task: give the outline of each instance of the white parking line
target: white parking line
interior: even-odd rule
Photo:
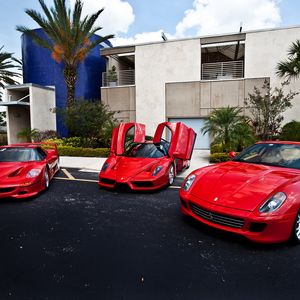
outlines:
[[[72,180],[76,180],[75,179],[66,169],[61,169],[63,172],[68,178],[68,179]]]
[[[68,178],[58,177],[54,177],[54,179],[63,180],[74,181],[87,182],[98,183],[98,182],[97,180],[85,179],[77,179],[72,176],[73,178],[74,179]]]
[[[169,188],[174,189],[180,189],[180,186],[169,186]]]

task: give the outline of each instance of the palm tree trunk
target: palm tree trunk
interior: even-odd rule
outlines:
[[[75,102],[75,86],[77,78],[77,71],[76,67],[72,66],[66,65],[64,69],[64,76],[67,88],[67,106],[68,108],[72,107]]]

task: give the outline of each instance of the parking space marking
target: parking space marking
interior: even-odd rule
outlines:
[[[97,180],[87,179],[77,179],[72,176],[73,178],[74,179],[68,178],[58,177],[54,177],[54,179],[63,180],[74,181],[87,182],[98,183],[98,181]]]
[[[169,188],[174,189],[180,189],[180,186],[169,186]]]
[[[61,169],[63,172],[68,178],[68,179],[73,180],[75,180],[75,176],[74,178],[66,169]]]

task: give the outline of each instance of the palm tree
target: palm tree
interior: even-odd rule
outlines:
[[[29,29],[23,26],[17,26],[17,30],[29,36],[39,45],[50,50],[52,58],[58,63],[64,63],[64,76],[67,88],[67,106],[71,108],[75,101],[75,87],[77,76],[77,70],[78,64],[84,60],[89,52],[96,46],[105,41],[113,37],[113,35],[102,36],[92,41],[91,38],[96,32],[102,29],[101,27],[93,27],[96,21],[103,10],[102,9],[89,16],[82,17],[82,12],[83,4],[81,0],[76,0],[73,12],[66,6],[66,0],[54,0],[54,6],[49,9],[46,5],[44,0],[39,0],[44,16],[35,10],[27,9],[25,11],[43,30],[50,39],[46,40],[38,36],[36,32]]]
[[[244,117],[240,115],[242,111],[242,108],[232,107],[228,106],[214,110],[206,121],[204,126],[202,129],[202,134],[209,133],[213,138],[215,143],[220,143],[224,151],[232,150],[231,147],[237,147],[239,143],[243,143],[241,134],[245,134],[245,136],[248,140],[250,134],[249,130],[249,126],[246,126]]]
[[[15,69],[20,69],[21,63],[20,61],[14,58],[12,53],[4,52],[2,52],[3,47],[4,46],[0,47],[0,89],[1,89],[3,89],[5,85],[11,85],[18,84],[18,82],[14,79],[21,76],[20,75],[20,74],[12,70]],[[1,90],[0,91],[0,100],[2,94]]]
[[[277,70],[276,74],[280,77],[287,77],[285,78],[290,79],[292,78],[296,79],[299,77],[300,73],[300,40],[295,40],[297,41],[293,42],[288,51],[288,57],[286,60],[282,61],[277,64]]]

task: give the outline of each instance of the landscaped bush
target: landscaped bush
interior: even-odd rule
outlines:
[[[60,156],[69,156],[88,157],[108,157],[110,150],[109,148],[100,148],[96,149],[90,148],[74,147],[70,146],[58,146],[58,151]]]
[[[282,131],[280,136],[280,140],[293,141],[300,141],[300,123],[294,120],[286,124],[282,127]]]
[[[222,144],[211,144],[210,151],[211,154],[216,153],[222,153],[223,149]]]
[[[231,160],[231,159],[228,154],[229,153],[214,153],[210,155],[210,163],[216,163],[225,162]]]

